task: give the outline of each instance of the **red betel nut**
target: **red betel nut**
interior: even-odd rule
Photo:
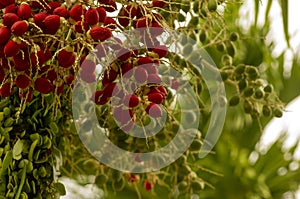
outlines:
[[[55,34],[58,30],[60,26],[60,16],[56,15],[50,15],[45,18],[44,22],[46,33],[51,34]]]
[[[30,18],[32,15],[32,11],[30,6],[29,5],[29,4],[23,2],[19,7],[17,13],[19,17],[26,20]]]
[[[44,21],[47,16],[48,16],[46,12],[40,12],[42,13],[35,14],[33,18],[34,18],[34,23],[39,27],[42,29],[46,28],[45,27]]]
[[[151,103],[147,106],[146,111],[148,114],[150,116],[154,118],[157,118],[162,116],[162,111],[159,105],[155,103],[151,102],[153,103]]]
[[[157,104],[161,104],[164,100],[164,96],[160,93],[159,92],[155,93],[149,93],[148,96],[148,100],[152,102]]]
[[[84,13],[84,11],[82,7],[82,5],[74,5],[69,12],[69,14],[70,18],[71,18],[77,22],[78,21],[82,20],[81,17]]]
[[[6,97],[7,97],[11,96],[13,92],[13,88],[10,83],[6,82],[7,83],[4,83],[0,89],[0,95],[5,98]]]
[[[143,68],[138,67],[135,71],[134,75],[135,79],[138,83],[143,83],[147,81],[148,77],[148,75],[147,71]]]
[[[105,28],[101,27],[98,26],[93,28],[88,31],[88,35],[94,40],[98,40],[103,41],[111,37],[112,35],[112,33],[110,29],[109,28]]]
[[[68,68],[73,65],[73,64],[75,61],[75,56],[73,52],[72,51],[68,51],[64,49],[60,51],[58,55],[58,61],[59,65],[63,67],[64,68]]]
[[[0,44],[6,44],[8,41],[11,35],[11,34],[10,30],[6,27],[1,27],[0,30]]]
[[[69,17],[69,13],[67,9],[64,7],[58,7],[54,9],[53,14],[60,16],[66,19]]]
[[[22,89],[23,89],[27,88],[30,84],[30,78],[26,75],[20,74],[22,75],[18,75],[15,79],[15,82],[16,86]]]
[[[10,28],[14,23],[20,20],[20,18],[14,13],[6,13],[8,14],[4,14],[2,18],[2,23],[6,26]]]
[[[84,34],[84,30],[86,33],[89,29],[89,26],[87,22],[83,21],[85,22],[79,21],[77,21],[74,25],[75,31],[82,34],[83,32]]]
[[[106,17],[105,21],[104,22],[104,26],[111,29],[115,29],[117,26],[117,24],[115,20],[111,17]]]
[[[11,31],[14,35],[18,36],[22,36],[28,29],[28,22],[23,20],[24,21],[18,21],[14,23],[11,27]]]
[[[37,91],[43,94],[47,94],[51,92],[52,90],[52,86],[49,80],[45,78],[38,78],[35,80],[34,89]]]
[[[6,57],[10,57],[14,56],[18,53],[20,48],[18,44],[12,40],[9,40],[6,44],[4,48],[4,53]]]
[[[162,8],[166,6],[168,4],[164,1],[166,0],[153,0],[152,3],[153,7],[157,7]]]
[[[96,9],[98,13],[99,17],[99,22],[102,22],[102,24],[105,20],[107,15],[106,14],[106,10],[102,7],[97,7]]]
[[[132,108],[136,107],[139,103],[139,98],[135,95],[133,94],[129,94],[125,96],[124,99],[124,105],[130,108]]]
[[[98,23],[99,21],[99,14],[97,10],[93,8],[91,8],[87,10],[85,14],[85,18],[86,22],[90,25],[94,25]]]

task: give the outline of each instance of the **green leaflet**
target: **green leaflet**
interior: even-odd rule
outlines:
[[[26,165],[25,165],[22,171],[21,176],[20,184],[18,188],[17,195],[16,193],[15,199],[18,199],[20,197],[22,189],[23,189],[23,186],[25,182],[26,176]]]
[[[255,20],[254,23],[256,28],[257,26],[258,18],[259,10],[260,4],[259,6],[260,1],[259,0],[255,0]]]
[[[6,153],[2,163],[2,168],[1,173],[3,173],[8,168],[12,161],[13,155],[12,151],[11,150]]]
[[[18,160],[22,157],[21,153],[23,149],[23,140],[18,139],[18,140],[15,144],[13,148],[12,154],[13,152],[13,158],[17,160]]]
[[[59,183],[54,183],[55,188],[56,188],[61,196],[62,196],[66,195],[66,191],[65,187],[62,183],[58,182]]]
[[[56,123],[55,122],[51,122],[49,125],[50,128],[53,133],[57,134],[59,131],[59,129]]]
[[[288,0],[281,0],[279,1],[281,6],[282,16],[284,31],[286,42],[289,48],[290,46],[289,38],[290,40],[290,38],[288,30]]]

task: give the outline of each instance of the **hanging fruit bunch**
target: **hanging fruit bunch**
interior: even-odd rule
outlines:
[[[63,184],[58,182],[58,177],[62,175],[77,179],[79,175],[91,175],[95,176],[90,182],[105,190],[108,196],[112,191],[121,193],[134,190],[140,198],[149,192],[167,194],[171,197],[188,196],[199,193],[206,183],[200,176],[205,169],[196,164],[203,139],[200,132],[206,132],[212,103],[208,98],[209,90],[200,74],[185,57],[194,57],[200,64],[200,58],[197,53],[193,55],[193,46],[202,44],[206,47],[216,47],[225,54],[223,60],[228,64],[220,69],[223,80],[240,85],[237,99],[231,99],[229,105],[237,105],[240,97],[244,95],[251,104],[259,102],[263,107],[264,115],[276,106],[268,101],[264,93],[272,93],[269,86],[257,83],[258,71],[251,66],[233,66],[231,61],[235,51],[233,41],[238,40],[238,36],[232,34],[228,40],[228,30],[219,38],[213,39],[220,31],[213,23],[224,22],[216,12],[217,6],[224,2],[212,0],[195,2],[154,0],[145,2],[104,0],[94,1],[59,1],[37,0],[28,1],[10,0],[0,0],[1,15],[0,26],[0,124],[0,174],[0,198],[58,198],[66,193]],[[76,106],[89,113],[92,108],[96,110],[98,123],[109,140],[120,148],[139,154],[155,151],[168,145],[180,130],[180,121],[200,124],[193,132],[188,130],[184,131],[188,138],[192,133],[195,138],[179,158],[172,160],[173,163],[158,171],[145,173],[119,171],[97,161],[94,158],[82,143],[81,131],[88,133],[96,126],[87,118],[83,121],[78,135],[73,121],[81,119]],[[186,35],[196,43],[180,41],[183,48],[183,57],[169,51],[167,46],[158,39],[168,27]],[[200,120],[192,108],[185,110],[182,116],[178,111],[180,105],[176,100],[187,84],[191,85],[197,96],[197,108],[203,116]],[[76,105],[72,108],[73,89],[80,87],[79,80],[96,87],[92,92],[83,88]],[[116,34],[123,33],[127,38],[131,29],[140,33],[133,39],[120,39]],[[135,162],[143,164],[142,155],[136,155]],[[128,132],[136,132],[141,133],[145,136],[136,137]],[[255,87],[252,93],[246,92],[248,85]],[[158,127],[159,132],[151,136],[146,136]],[[175,28],[175,23],[186,22],[182,27]],[[186,18],[188,13],[192,13],[192,19],[187,23]],[[226,105],[226,99],[222,97],[220,104]],[[160,160],[156,160],[151,167],[156,167]],[[276,116],[283,108],[277,106]],[[242,89],[240,81],[247,81]],[[165,124],[160,123],[161,118],[165,118]],[[137,127],[141,127],[142,131],[134,131]],[[99,144],[102,140],[90,140]],[[103,66],[99,73],[99,65]]]

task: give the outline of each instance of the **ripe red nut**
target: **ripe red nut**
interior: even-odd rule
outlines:
[[[88,24],[92,26],[93,25],[97,24],[99,21],[99,15],[98,11],[94,8],[91,8],[87,10],[85,14],[85,19]]]
[[[72,18],[76,22],[81,20],[81,16],[85,13],[84,12],[82,5],[75,5],[70,9],[69,14],[70,18]]]
[[[47,79],[50,79],[48,80],[53,81],[57,79],[57,74],[55,70],[53,69],[51,70],[49,70],[46,75]]]
[[[18,8],[19,7],[14,4],[12,4],[10,5],[5,7],[4,14],[11,13],[15,13],[16,15]]]
[[[155,103],[154,104],[153,102],[149,104],[146,109],[145,109],[148,115],[154,118],[157,118],[162,116],[162,111],[159,105]]]
[[[118,21],[121,26],[126,27],[129,25],[130,21],[129,15],[125,9],[121,9],[118,14]]]
[[[11,27],[11,31],[14,35],[18,36],[22,36],[26,31],[27,33],[28,27],[28,22],[23,20],[24,21],[18,21],[14,23]]]
[[[23,1],[19,7],[17,13],[19,17],[25,20],[29,19],[32,15],[32,11],[30,5],[28,3],[24,3]]]
[[[52,85],[52,91],[56,93],[58,95],[62,94],[64,90],[64,84],[62,83],[59,85]]]
[[[107,46],[102,44],[98,44],[95,48],[97,50],[96,54],[99,59],[106,56],[106,55],[109,50]]]
[[[0,82],[4,82],[2,81],[4,80],[6,75],[4,69],[3,70],[2,66],[0,66]]]
[[[137,6],[134,5],[134,4],[130,4],[125,7],[126,16],[129,16],[132,20],[137,14]]]
[[[142,5],[138,5],[137,8],[137,12],[136,17],[139,18],[140,18],[146,15],[147,13],[147,9],[146,11]]]
[[[148,96],[148,100],[154,103],[159,104],[163,103],[164,99],[164,96],[160,93],[156,92],[158,93],[149,93]]]
[[[159,58],[161,58],[167,56],[168,52],[168,48],[164,45],[159,45],[161,46],[158,46],[152,50],[157,54],[158,54]]]
[[[52,1],[54,2],[49,2],[47,7],[46,5],[46,8],[47,12],[51,14],[56,14],[54,13],[53,13],[55,9],[61,6],[61,3],[57,1]]]
[[[42,9],[46,6],[44,2],[40,2],[42,1],[40,0],[36,1],[32,1],[31,4],[31,8],[34,9]]]
[[[96,64],[95,62],[85,58],[81,65],[81,68],[83,72],[88,73],[92,73],[94,72],[96,68]]]
[[[151,25],[151,27],[150,32],[152,36],[156,36],[160,35],[164,32],[164,28],[157,22],[153,22]]]
[[[2,58],[1,60],[0,58],[0,68],[5,69],[9,70],[7,69],[9,69],[8,60],[6,58]]]
[[[162,8],[166,6],[168,4],[164,1],[166,0],[153,0],[152,2],[152,6],[155,7],[157,7]]]
[[[42,50],[44,51],[44,57],[45,59],[44,60],[45,62],[49,60],[52,56],[52,54],[49,48],[46,48],[42,46],[41,49]]]
[[[81,71],[80,74],[80,78],[87,83],[92,83],[96,81],[96,75],[93,73],[86,73]]]
[[[4,6],[5,7],[15,3],[15,0],[0,0],[0,4]]]
[[[48,70],[50,70],[50,65],[45,65],[41,67],[38,74],[41,75],[45,73],[47,73]]]
[[[87,35],[93,39],[93,40],[97,40],[104,41],[112,36],[112,33],[110,29],[109,28],[105,28],[101,27],[97,26],[99,27],[94,27],[89,30],[87,34],[89,34]]]
[[[164,86],[160,86],[156,87],[161,93],[164,97],[165,99],[168,93],[167,92],[167,91]]]
[[[133,111],[130,109],[123,109],[122,107],[118,107],[113,109],[113,115],[116,120],[122,124],[127,124],[130,120],[131,122],[131,120],[133,116]]]
[[[109,5],[109,0],[98,0],[99,3],[107,5],[108,3]]]
[[[22,89],[23,89],[27,88],[30,84],[30,78],[26,75],[20,74],[22,75],[18,75],[15,79],[15,82],[16,86]]]
[[[19,43],[20,50],[25,51],[27,52],[25,52],[28,56],[28,44],[22,41],[20,42],[22,43]]]
[[[117,6],[114,0],[109,0],[108,3],[109,4],[105,4],[109,6],[104,7],[107,12],[113,12],[117,10]]]
[[[45,25],[44,22],[45,18],[49,15],[45,12],[40,12],[42,13],[35,14],[33,18],[34,18],[34,23],[39,27],[42,29],[45,29]]]
[[[4,45],[2,45],[0,44],[0,61],[2,61],[2,58],[4,58],[6,56],[4,55]],[[0,64],[1,67],[1,64]],[[1,63],[1,62],[0,62]]]
[[[148,77],[148,81],[147,79],[148,83],[155,84],[160,84],[162,81],[160,77],[159,78],[158,74],[149,74]]]
[[[147,71],[143,68],[138,67],[135,71],[134,75],[135,79],[138,83],[143,83],[147,81],[148,77],[148,75]]]
[[[152,58],[148,57],[139,57],[137,63],[139,65],[150,64],[154,62],[154,60]]]
[[[103,95],[108,98],[111,97],[112,97],[112,95],[114,91],[114,89],[118,89],[116,87],[116,83],[109,83],[104,87],[103,91],[104,91]]]
[[[148,75],[153,74],[158,74],[158,68],[153,64],[147,64],[142,66],[141,67],[145,69],[146,69],[146,70],[148,74]]]
[[[30,57],[32,65],[34,68],[38,65],[37,64],[39,64],[39,66],[42,66],[44,64],[46,60],[44,51],[42,49],[38,51],[37,54],[33,53],[30,54]],[[38,59],[38,62],[37,61]]]
[[[135,26],[135,28],[141,28],[150,27],[152,19],[148,16],[144,16],[140,18],[139,18],[136,23]]]
[[[74,25],[75,31],[82,34],[83,33],[88,31],[89,30],[89,26],[87,22],[77,21]]]
[[[117,25],[116,21],[112,18],[110,17],[106,17],[105,21],[104,22],[104,26],[110,29],[116,29]]]
[[[105,20],[107,15],[106,12],[106,11],[103,7],[99,6],[101,7],[97,7],[96,9],[98,13],[99,17],[99,22],[105,23],[104,22]]]
[[[135,107],[139,104],[140,100],[139,99],[136,95],[132,94],[127,94],[129,95],[125,95],[124,100],[124,105],[130,108],[134,108]]]
[[[12,40],[9,40],[6,44],[4,48],[4,53],[6,57],[12,57],[16,55],[19,51],[20,48],[18,44]]]
[[[0,89],[0,94],[3,98],[11,96],[13,92],[13,88],[11,84],[9,82],[5,82],[7,83],[4,83]]]
[[[121,67],[122,75],[127,77],[131,77],[133,73],[133,65],[128,62],[124,62],[126,63],[123,63]]]
[[[60,26],[60,16],[56,15],[50,15],[46,17],[44,21],[45,29],[45,33],[50,34],[55,34],[58,30]]]
[[[19,95],[20,99],[22,99],[26,101],[24,102],[28,102],[32,101],[33,97],[33,93],[31,88],[29,89],[24,89],[26,90],[20,89],[19,90]]]
[[[28,56],[25,56],[23,57],[22,53],[18,53],[17,55],[13,56],[13,62],[15,70],[20,71],[24,71],[29,69],[30,67],[30,62],[28,58]]]
[[[103,105],[107,103],[109,100],[109,98],[108,98],[103,95],[103,90],[97,90],[92,97],[92,99],[95,103],[95,104],[99,105]]]
[[[6,27],[1,27],[0,30],[0,44],[6,44],[10,38],[11,34],[10,30]]]
[[[20,18],[14,13],[6,13],[8,14],[4,14],[2,18],[2,23],[9,28],[16,22],[20,20]]]
[[[73,84],[75,78],[74,75],[70,75],[65,78],[65,83],[70,86]]]
[[[125,61],[131,57],[132,56],[132,52],[129,50],[125,48],[123,48],[119,49],[116,53],[116,57],[121,61]]]
[[[47,94],[51,92],[52,90],[52,86],[49,80],[45,78],[41,77],[42,78],[37,78],[35,81],[34,85],[34,89],[39,92],[43,94]]]
[[[104,72],[104,76],[102,80],[102,84],[105,85],[112,82],[117,78],[118,74],[118,72],[112,69],[108,70],[110,71],[105,70]]]
[[[72,66],[74,64],[75,60],[75,56],[73,52],[74,51],[68,51],[65,49],[61,50],[58,54],[58,62],[60,66],[64,68],[68,68]]]
[[[155,184],[153,183],[155,182],[150,182],[149,180],[145,180],[144,185],[144,189],[148,191],[149,191],[153,189]]]
[[[69,17],[69,13],[67,9],[64,7],[58,7],[53,10],[53,14],[57,15],[66,19]]]

